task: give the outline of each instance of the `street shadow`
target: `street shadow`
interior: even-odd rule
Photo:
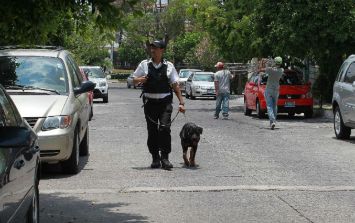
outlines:
[[[80,199],[76,197],[68,197],[63,194],[40,194],[40,222],[63,223],[81,223],[88,222],[92,223],[97,222],[97,223],[106,222],[115,223],[134,222],[138,223],[149,222],[147,217],[136,214],[127,213],[123,213],[120,209],[123,207],[132,205],[128,203],[119,203],[115,202],[109,203],[96,203],[95,201],[85,200]]]
[[[63,172],[62,167],[60,163],[56,164],[47,164],[43,163],[42,165],[41,163],[41,180],[52,179],[63,179],[68,178],[74,176],[71,174],[63,174]],[[78,174],[82,171],[86,170],[85,167],[87,164],[89,159],[89,155],[87,156],[81,156],[79,162],[79,170]]]
[[[351,139],[338,139],[334,136],[335,137],[331,137],[335,140],[346,142],[353,144],[355,144],[355,136],[351,137],[349,138]]]

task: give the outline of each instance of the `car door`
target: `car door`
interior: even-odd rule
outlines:
[[[340,91],[340,95],[342,102],[341,101],[343,108],[343,120],[345,123],[349,123],[353,128],[355,125],[355,62],[353,62],[349,65],[348,69],[345,72],[343,80],[339,90]]]
[[[27,202],[23,202],[27,194],[31,189],[33,187],[37,161],[33,155],[34,151],[35,141],[37,137],[30,127],[21,127],[23,120],[9,97],[5,95],[4,90],[0,87],[0,222],[6,222],[10,220],[16,221],[26,215],[27,208],[20,208],[22,204],[30,204]],[[28,139],[24,135],[24,133],[28,133],[32,137]],[[25,142],[28,146],[23,146]]]
[[[83,93],[76,95],[76,99],[79,103],[78,104],[77,113],[78,111],[78,116],[80,119],[80,134],[81,132],[80,138],[84,137],[85,131],[83,131],[87,128],[88,120],[89,122],[90,108],[90,104],[89,99],[87,93]],[[74,88],[78,88],[80,87],[83,80],[79,69],[73,59],[69,56],[68,57],[68,66],[70,70],[70,74]]]
[[[245,87],[245,92],[244,92],[247,103],[248,108],[254,108],[251,106],[253,106],[254,94],[254,87],[255,85],[254,80],[257,74],[255,72],[249,79]]]

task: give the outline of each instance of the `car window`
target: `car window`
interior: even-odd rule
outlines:
[[[196,81],[201,81],[214,82],[214,78],[212,74],[196,74],[195,76],[194,74],[193,80]]]
[[[71,63],[73,68],[74,68],[75,73],[78,79],[80,84],[83,82],[83,77],[80,71],[80,69],[76,63],[75,62],[73,58],[69,55],[68,56],[69,62]]]
[[[348,69],[345,74],[344,78],[344,82],[348,83],[352,83],[351,84],[355,81],[355,62],[354,62],[352,63],[351,63]]]
[[[336,81],[340,81],[342,80],[344,75],[342,75],[346,72],[344,72],[348,64],[348,62],[344,62],[339,70],[339,71],[337,75]]]
[[[68,90],[67,80],[66,78],[64,66],[62,60],[58,58],[49,57],[31,56],[20,56],[16,57],[0,57],[0,83],[6,88],[10,86],[16,85],[21,86],[25,88],[40,88],[54,90],[60,93],[66,93]]]
[[[6,127],[10,126],[15,127],[13,126],[18,126],[18,122],[20,121],[20,117],[17,117],[18,114],[15,111],[13,107],[13,105],[8,99],[2,89],[0,89],[0,127]]]
[[[76,74],[75,69],[72,64],[68,58],[68,56],[66,59],[69,71],[69,76],[70,74],[72,84],[74,88],[80,87],[80,82],[78,76]]]
[[[179,77],[182,78],[188,78],[189,77],[189,73],[191,72],[188,71],[184,71],[180,72],[180,73]]]
[[[93,78],[105,78],[105,75],[101,68],[83,68],[84,72],[90,77]]]
[[[285,72],[282,76],[280,80],[280,85],[302,85],[304,84],[302,80],[297,73],[298,72]]]

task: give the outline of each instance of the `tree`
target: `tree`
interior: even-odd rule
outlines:
[[[62,18],[71,15],[71,19],[75,21],[76,28],[80,28],[80,24],[84,24],[86,21],[87,9],[90,8],[92,13],[95,17],[95,24],[101,29],[107,29],[116,30],[121,23],[126,11],[131,8],[139,0],[126,0],[122,1],[108,0],[63,0],[59,1],[39,0],[32,1],[14,0],[9,1],[5,0],[1,0],[1,4],[0,11],[1,15],[0,26],[0,32],[2,36],[0,39],[0,45],[19,44],[33,44],[35,45],[46,44],[50,41],[49,37],[52,37],[62,28],[61,24]]]
[[[309,58],[314,60],[319,64],[321,76],[320,77],[321,84],[315,85],[322,88],[322,92],[321,96],[329,100],[331,99],[333,83],[338,70],[344,58],[355,51],[355,13],[353,0],[321,1],[297,0],[283,0],[271,3],[270,0],[262,0],[258,6],[255,16],[256,21],[255,32],[260,40],[256,43],[262,55],[290,55],[302,58]]]

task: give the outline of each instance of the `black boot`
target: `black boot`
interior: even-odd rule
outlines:
[[[163,154],[161,160],[161,164],[163,169],[169,169],[173,168],[173,166],[170,162],[168,158],[168,155],[167,154]]]
[[[161,162],[161,160],[159,155],[153,155],[152,158],[153,156],[153,160],[151,164],[151,168],[160,168],[161,166],[160,160]]]

